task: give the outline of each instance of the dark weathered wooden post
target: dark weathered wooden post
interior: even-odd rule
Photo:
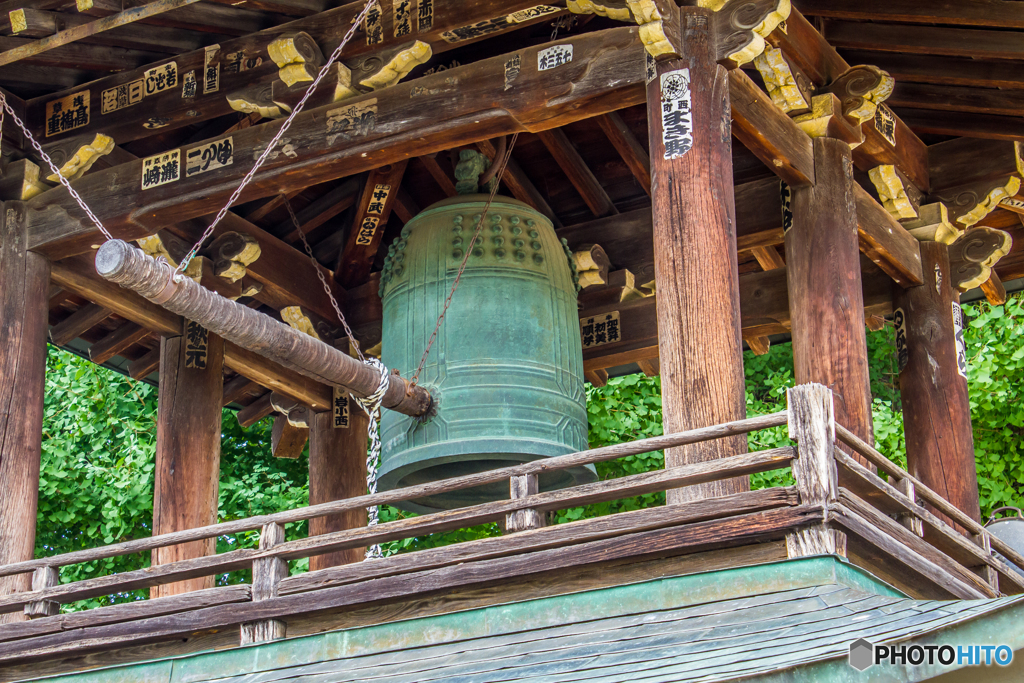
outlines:
[[[210,525],[217,522],[223,380],[223,340],[194,322],[186,321],[182,336],[162,338],[158,407],[153,533],[158,534]],[[152,554],[152,564],[156,565],[214,554],[216,539],[208,539],[155,549]],[[214,577],[210,576],[157,586],[151,588],[151,597],[161,597],[214,587]]]
[[[820,137],[813,140],[815,185],[791,189],[792,226],[784,234],[796,384],[820,383],[833,391],[836,421],[870,444],[873,439],[871,405],[861,271],[851,151],[848,144],[838,139]]]
[[[41,445],[47,326],[47,300],[50,270],[49,263],[44,257],[28,252],[24,206],[19,202],[3,202],[0,220],[0,325],[0,565],[33,559],[34,553]],[[30,590],[31,574],[0,578],[0,595]],[[23,615],[0,615],[0,622],[23,619]]]
[[[367,491],[366,480],[366,464],[368,431],[368,417],[347,394],[341,398],[347,399],[347,426],[335,426],[335,419],[343,420],[343,413],[336,404],[335,411],[314,414],[310,426],[309,493],[311,505],[364,495]],[[312,536],[367,526],[367,511],[361,508],[333,515],[311,519],[309,523],[309,535]],[[362,561],[365,553],[365,548],[350,548],[310,557],[309,568],[313,570]]]
[[[922,242],[920,246],[925,284],[909,288],[894,286],[894,317],[908,466],[910,473],[976,521],[981,521],[972,429],[962,331],[955,321],[962,320],[958,294],[950,267],[947,245],[937,242]]]
[[[685,6],[676,17],[663,17],[662,27],[678,55],[648,65],[647,93],[651,156],[653,229],[664,426],[666,434],[745,418],[745,406],[731,146],[731,122],[729,88],[726,69],[717,63],[709,10]],[[666,450],[666,466],[710,460],[746,451],[746,437],[737,436]],[[745,477],[670,490],[668,500],[675,503],[745,491],[750,485]]]

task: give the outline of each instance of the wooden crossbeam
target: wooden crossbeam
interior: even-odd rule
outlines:
[[[556,229],[561,227],[561,223],[556,214],[516,160],[510,157],[501,181],[516,198],[528,204],[551,220]],[[496,153],[496,149],[490,140],[477,141],[477,146],[482,153],[493,159]]]
[[[358,180],[353,178],[336,186],[301,210],[296,212],[296,216],[303,234],[307,235],[315,229],[336,216],[354,204],[361,186]],[[289,219],[275,230],[277,234],[282,235],[285,242],[292,243],[299,239],[299,233]]]
[[[643,102],[643,47],[636,39],[636,27],[624,27],[573,37],[574,60],[551,70],[522,70],[508,91],[493,92],[494,79],[504,79],[507,54],[419,79],[414,83],[401,83],[347,102],[302,112],[289,130],[293,153],[270,158],[240,198],[240,202],[288,191],[486,138],[519,131],[536,132]],[[271,122],[233,133],[233,163],[210,171],[140,190],[144,162],[137,161],[87,175],[75,182],[76,189],[112,233],[124,239],[135,239],[169,224],[216,211],[251,167],[246,163],[281,123]],[[82,220],[82,212],[61,187],[29,201],[31,248],[54,258],[90,251],[98,241],[95,227]],[[518,51],[524,63],[536,64],[542,45]],[[453,99],[446,79],[459,78],[459,96]],[[178,151],[183,156],[204,142]]]
[[[892,95],[887,102],[896,107],[911,106],[915,108],[946,111],[991,114],[1009,116],[1018,116],[1024,109],[1024,90],[1003,90],[974,87],[911,83],[898,83]]]
[[[83,306],[69,316],[64,320],[51,328],[49,335],[51,343],[58,346],[63,346],[77,338],[110,316],[111,311],[95,303]]]
[[[47,51],[25,57],[22,62],[26,64],[50,67],[67,67],[72,65],[78,69],[102,72],[116,72],[139,67],[167,57],[162,51],[131,49],[117,47],[71,43],[55,47]],[[32,45],[36,42],[30,39],[13,36],[0,38],[0,50],[11,51]],[[41,122],[44,117],[30,107],[28,121]],[[45,134],[41,124],[32,132],[42,138]],[[47,96],[48,101],[54,99]]]
[[[1013,61],[985,61],[966,58],[877,52],[863,50],[844,50],[845,59],[855,64],[873,64],[891,74],[898,83],[928,83],[967,86],[978,88],[1001,88],[1018,89],[1022,87],[1019,68]]]
[[[979,29],[932,27],[915,27],[911,30],[899,25],[827,20],[824,29],[824,37],[833,47],[901,53],[967,57],[979,59],[1020,59],[1024,54],[1024,44],[1015,31],[990,31]]]
[[[419,157],[418,159],[437,183],[444,194],[449,197],[453,197],[457,194],[453,180],[449,172],[442,168],[437,159],[436,153]]]
[[[76,50],[47,61],[48,65],[74,64],[79,68],[94,68],[99,71],[130,71],[100,79],[86,85],[31,100],[28,115],[35,136],[45,137],[47,103],[87,91],[93,104],[88,124],[73,131],[77,134],[103,132],[120,144],[151,135],[150,118],[159,119],[162,132],[212,119],[233,112],[224,95],[253,86],[269,85],[278,78],[278,66],[268,57],[267,46],[284,33],[307,32],[326,55],[333,50],[363,7],[362,3],[348,3],[339,7],[255,33],[219,43],[215,48],[201,49],[178,55],[171,60],[156,53],[122,56],[120,62],[111,63],[120,52],[101,52],[112,48],[97,48],[105,58],[102,62],[87,59],[79,45],[66,46],[46,54],[55,55],[61,51]],[[433,13],[429,29],[416,23],[411,34],[396,36],[392,24],[391,0],[382,0],[384,29],[380,42],[369,44],[364,33],[359,34],[347,45],[341,60],[367,64],[374,59],[379,66],[383,56],[414,39],[428,42],[434,55],[459,47],[465,41],[459,37],[461,28],[535,6],[535,0],[508,0],[499,8],[491,3],[466,3],[461,0],[432,0]],[[147,70],[172,61],[176,67],[176,86],[145,94],[146,106],[128,106],[104,112],[101,104],[103,93],[147,78]],[[551,14],[520,23],[500,22],[489,35],[497,35],[550,19]],[[182,82],[190,71],[198,81],[195,96],[182,98]],[[203,75],[208,64],[219,71],[215,88],[204,87]],[[0,49],[22,46],[24,39],[1,38]],[[259,1],[248,0],[247,7],[260,8]],[[205,3],[184,10],[205,7]],[[19,41],[7,45],[3,41]]]

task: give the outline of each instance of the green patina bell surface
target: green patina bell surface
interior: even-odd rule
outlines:
[[[483,228],[418,381],[435,397],[436,409],[426,420],[385,411],[381,425],[382,453],[378,484],[384,491],[587,449],[587,420],[576,295],[576,276],[567,247],[558,240],[549,220],[522,202],[497,196],[486,214]],[[453,197],[431,206],[409,222],[389,250],[380,284],[383,307],[382,362],[409,378],[415,372],[488,200],[486,194]],[[510,498],[508,481],[416,500],[402,506],[421,513]],[[597,480],[592,466],[540,475],[541,491]]]

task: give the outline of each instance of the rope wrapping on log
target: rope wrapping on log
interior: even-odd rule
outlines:
[[[345,388],[357,399],[373,396],[382,384],[380,369],[363,363],[325,343],[257,311],[216,294],[189,279],[178,276],[166,261],[155,259],[122,240],[108,240],[97,251],[95,265],[100,275],[189,320],[196,322],[229,341],[327,385]],[[390,376],[380,403],[385,407],[407,415],[420,416],[427,413],[432,403],[428,391],[407,383],[403,377]]]
[[[377,494],[377,480],[381,449],[379,425],[381,402],[388,389],[390,382],[390,375],[387,369],[381,361],[374,357],[364,361],[368,365],[374,367],[380,372],[380,383],[376,391],[368,397],[355,399],[367,414],[369,419],[368,432],[370,444],[367,454],[366,469],[367,487],[369,495]],[[368,512],[368,522],[367,526],[372,527],[379,523],[378,506],[374,505],[367,508]],[[383,557],[379,543],[368,547],[365,555],[367,559],[377,559]]]

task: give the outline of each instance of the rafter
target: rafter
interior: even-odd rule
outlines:
[[[967,25],[1000,28],[1024,28],[1024,18],[1018,5],[1011,0],[958,0],[954,3],[932,2],[922,2],[918,0],[799,0],[800,9],[806,15],[849,20],[878,22]]]
[[[387,222],[392,210],[408,164],[407,160],[374,170],[368,176],[335,271],[335,279],[346,288],[351,288],[365,283],[373,266],[373,261],[382,242]]]
[[[554,158],[556,162],[582,197],[587,205],[596,217],[619,213],[612,201],[576,148],[561,129],[552,129],[539,132],[539,138]]]

